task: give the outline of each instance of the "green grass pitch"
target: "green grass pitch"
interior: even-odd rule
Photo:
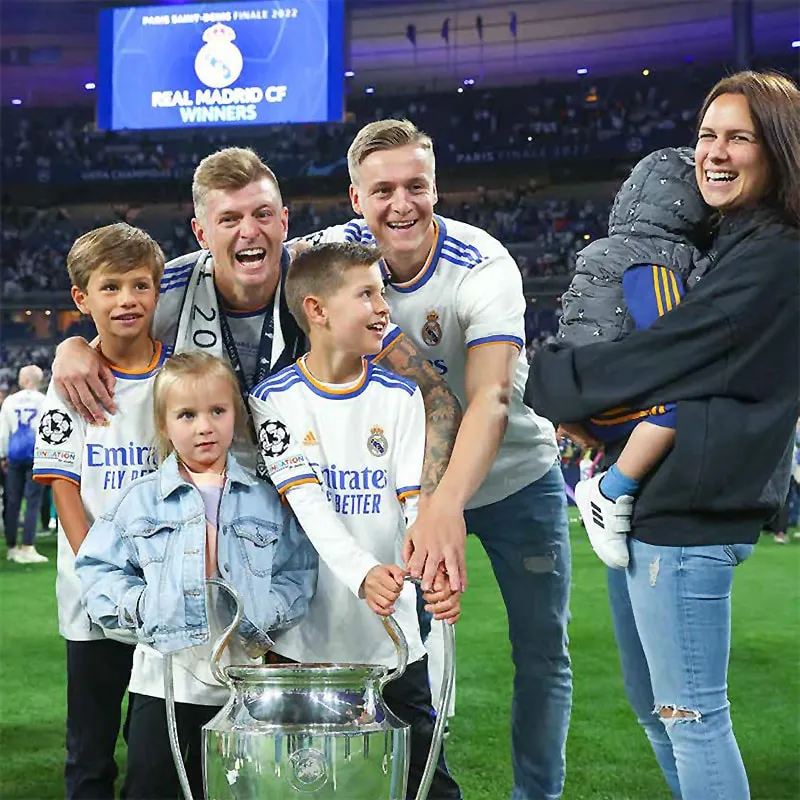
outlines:
[[[800,798],[800,542],[781,547],[765,535],[752,558],[738,569],[734,586],[734,624],[729,687],[735,729],[749,775],[754,800]],[[64,751],[65,649],[57,631],[54,589],[55,567],[55,537],[44,537],[36,546],[52,559],[49,564],[24,566],[6,562],[4,549],[0,554],[0,800],[54,800],[63,797],[62,770]],[[571,645],[575,683],[574,705],[568,745],[566,797],[570,800],[669,800],[669,794],[644,737],[624,697],[605,591],[604,572],[572,515],[573,571]],[[504,610],[487,561],[478,541],[471,537],[467,546],[471,585],[463,601],[464,613],[458,628],[457,714],[450,724],[447,758],[467,800],[502,800],[510,794],[509,721],[511,668]],[[120,744],[117,763],[124,769],[124,746]]]

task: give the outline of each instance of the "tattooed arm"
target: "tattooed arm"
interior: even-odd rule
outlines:
[[[412,342],[401,333],[376,357],[375,362],[415,382],[419,387],[424,401],[426,417],[426,443],[420,494],[424,497],[433,494],[448,465],[462,416],[459,402],[446,383],[426,359],[421,356]]]
[[[426,415],[426,441],[418,516],[415,522],[408,530],[403,555],[407,562],[414,553],[416,566],[411,572],[417,577],[423,577],[423,589],[429,589],[438,566],[443,562],[454,592],[466,587],[465,545],[466,529],[462,513],[437,510],[430,501],[447,468],[462,418],[462,412],[458,401],[444,380],[420,353],[405,335],[399,334],[374,360],[383,366],[414,381],[419,387],[423,397]]]

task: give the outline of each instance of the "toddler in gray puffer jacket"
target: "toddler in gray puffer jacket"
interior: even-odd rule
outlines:
[[[707,235],[710,210],[702,199],[696,182],[693,151],[688,148],[666,148],[648,155],[636,165],[615,198],[609,221],[609,236],[591,243],[578,254],[575,276],[562,298],[563,312],[558,334],[559,345],[578,346],[621,338],[634,329],[646,328],[679,304],[686,290],[707,271],[710,261],[700,250]],[[582,423],[591,436],[606,443],[630,437],[616,463],[605,473],[578,483],[574,496],[594,549],[607,566],[626,567],[628,562],[627,542],[633,499],[641,480],[662,460],[674,443],[675,404],[665,404],[646,409],[616,408]]]

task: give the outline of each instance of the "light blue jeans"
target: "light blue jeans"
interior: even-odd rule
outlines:
[[[629,538],[630,561],[627,570],[608,569],[609,597],[627,697],[648,738],[674,798],[681,800],[747,800],[750,796],[746,773],[732,727],[727,689],[731,626],[731,592],[734,568],[751,554],[754,546],[744,544],[684,547],[654,546]],[[663,718],[662,709],[690,712],[690,716]]]
[[[553,800],[561,796],[565,775],[565,751],[572,699],[572,672],[568,653],[567,624],[571,565],[568,523],[563,479],[560,468],[556,465],[540,479],[499,502],[466,512],[467,529],[478,536],[490,559],[507,611],[515,672],[512,706],[512,760],[514,779],[513,800]]]

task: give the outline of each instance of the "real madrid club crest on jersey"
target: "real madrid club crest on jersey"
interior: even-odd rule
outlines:
[[[439,344],[442,338],[442,328],[439,319],[439,314],[435,311],[431,311],[427,313],[427,318],[422,328],[421,334],[423,342],[428,346],[433,347]]]
[[[232,41],[237,37],[232,27],[218,23],[205,30],[202,37],[205,44],[198,52],[195,61],[195,71],[198,78],[202,83],[211,88],[221,88],[226,87],[233,83],[240,76],[243,66],[243,58],[240,50]]]
[[[388,442],[384,434],[383,428],[377,425],[371,427],[369,436],[367,442],[367,449],[374,457],[383,457],[388,451]]]

